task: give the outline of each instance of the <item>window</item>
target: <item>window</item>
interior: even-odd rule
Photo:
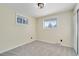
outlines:
[[[55,18],[51,18],[53,19],[44,20],[43,25],[44,28],[55,28],[57,25],[57,19]]]
[[[16,15],[16,23],[21,24],[28,24],[28,19],[27,21],[26,17],[20,15]]]

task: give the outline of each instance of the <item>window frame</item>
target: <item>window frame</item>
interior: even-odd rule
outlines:
[[[16,25],[17,24],[21,24],[22,25],[23,24],[24,25],[28,24],[28,18],[27,18],[23,15],[16,13]],[[19,20],[17,20],[18,16],[20,18],[22,18],[22,22],[20,23],[21,22],[17,22],[17,21],[21,21]]]
[[[53,29],[57,27],[57,17],[53,18],[45,19],[43,21],[43,29]],[[56,21],[56,26],[54,28],[54,26],[50,28],[49,27],[45,27],[45,21]]]

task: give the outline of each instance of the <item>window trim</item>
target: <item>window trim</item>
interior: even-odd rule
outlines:
[[[43,21],[43,29],[53,29],[57,27],[57,17],[53,18],[45,19]],[[49,20],[53,21],[51,20],[56,20],[56,27],[53,26],[52,28],[48,28],[44,26],[44,22],[47,21],[51,21]]]
[[[16,24],[24,25],[28,24],[28,18],[25,18],[27,17],[18,13],[16,13]],[[18,23],[17,21],[17,17],[22,17],[22,23]],[[25,20],[25,24],[24,22]],[[27,22],[27,23],[26,24],[26,22]]]

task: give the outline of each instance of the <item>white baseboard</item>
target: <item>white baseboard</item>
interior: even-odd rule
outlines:
[[[74,48],[71,46],[63,45],[62,43],[56,42],[48,42],[44,40],[40,40],[39,38],[39,41],[45,42],[53,44],[56,44],[62,46]]]
[[[0,51],[0,54],[8,51],[18,47],[29,43],[31,42],[25,43],[27,42],[20,44],[18,44],[18,45],[7,49]],[[31,41],[32,42],[35,40]]]

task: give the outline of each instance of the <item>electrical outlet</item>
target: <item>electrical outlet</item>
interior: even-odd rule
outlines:
[[[32,39],[32,38],[33,37],[29,38]]]
[[[62,39],[59,41],[62,42]]]

